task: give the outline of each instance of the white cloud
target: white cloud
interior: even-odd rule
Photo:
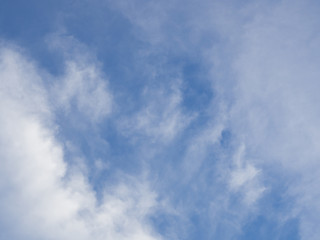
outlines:
[[[225,179],[210,179],[205,176],[189,188],[199,188],[196,193],[213,196],[210,209],[205,213],[211,216],[213,230],[223,226],[230,236],[240,231],[251,206],[264,194],[265,188],[262,177],[273,170],[288,182],[284,183],[288,188],[285,194],[295,199],[292,215],[299,216],[302,239],[317,239],[320,233],[316,230],[320,220],[318,181],[320,175],[319,156],[320,130],[319,121],[320,116],[319,71],[319,7],[315,1],[301,1],[261,2],[234,7],[229,3],[204,3],[197,9],[199,16],[188,17],[190,26],[200,26],[194,32],[208,31],[224,44],[216,43],[211,52],[206,48],[199,49],[213,62],[215,97],[211,107],[215,104],[226,105],[226,110],[213,113],[212,125],[187,141],[189,147],[183,158],[181,175],[189,180],[214,168]],[[1,129],[0,209],[3,220],[8,226],[16,226],[12,231],[8,228],[10,238],[23,239],[27,236],[32,239],[103,239],[157,239],[147,221],[147,216],[157,205],[156,196],[144,182],[127,179],[119,186],[106,190],[102,203],[98,203],[84,173],[71,169],[64,161],[62,144],[55,139],[54,108],[48,103],[55,99],[58,107],[71,112],[75,110],[94,123],[110,115],[112,107],[112,96],[108,89],[106,78],[78,43],[74,44],[74,39],[65,44],[61,41],[53,41],[56,48],[72,49],[66,59],[65,74],[58,79],[48,100],[48,92],[42,85],[41,75],[35,66],[15,51],[2,48],[0,69],[1,111],[0,117]],[[170,142],[186,128],[195,116],[187,116],[182,109],[182,96],[179,84],[168,89],[147,89],[145,93],[145,106],[132,117],[120,123],[121,130],[132,138],[139,136],[155,142]],[[168,5],[158,2],[150,2],[145,7],[122,0],[119,7],[130,20],[144,33],[140,37],[154,45],[159,44],[185,42],[175,35],[174,42],[164,27],[173,21],[168,11],[179,4]],[[218,145],[223,129],[231,130],[232,143],[227,156],[220,155]],[[191,199],[184,199],[186,203],[179,212],[186,218],[194,206]],[[238,203],[230,204],[233,194],[239,194],[249,209]],[[240,149],[232,158],[233,146],[246,145],[246,151]],[[217,161],[205,162],[209,153],[215,152]],[[109,167],[97,160],[96,165],[101,169]],[[228,184],[221,194],[218,189],[222,183]],[[195,34],[191,28],[190,39]]]
[[[75,104],[78,111],[82,112],[85,116],[93,121],[98,121],[108,115],[111,111],[111,100],[112,98],[110,94],[107,90],[106,82],[101,78],[100,73],[93,65],[80,64],[76,62],[68,62],[66,65],[66,73],[61,80],[57,84],[55,89],[56,99],[59,104],[67,111],[69,111],[73,103]]]
[[[231,169],[231,171],[228,177],[229,179],[229,187],[232,192],[241,192],[243,195],[244,204],[251,205],[255,203],[262,195],[266,188],[261,184],[259,177],[260,170],[253,166],[250,160],[245,159],[246,156],[245,151],[245,146],[241,145],[238,150],[234,156],[234,165]]]
[[[248,182],[255,178],[258,173],[258,170],[251,165],[249,165],[242,168],[236,169],[231,173],[231,175],[230,184],[232,189],[236,189],[242,186]]]
[[[235,35],[230,26],[229,32],[225,28],[223,33],[230,36],[229,50],[233,48],[235,54],[228,58],[235,58],[232,65],[233,87],[228,86],[224,91],[225,95],[235,101],[230,116],[231,128],[239,143],[244,143],[246,147],[246,155],[249,159],[247,164],[232,174],[231,185],[243,185],[259,175],[253,166],[259,166],[261,173],[265,170],[277,172],[281,171],[281,177],[288,180],[287,196],[294,197],[296,201],[291,214],[300,217],[300,229],[302,239],[318,239],[319,233],[314,226],[320,222],[319,208],[317,206],[319,191],[315,186],[318,181],[320,165],[318,160],[320,156],[318,145],[320,141],[319,126],[320,109],[318,104],[320,100],[318,79],[320,75],[319,67],[320,57],[318,45],[320,38],[317,30],[320,25],[318,15],[319,5],[313,1],[282,1],[262,9],[256,8],[249,21],[242,21],[238,17],[233,17],[235,32],[241,34]]]
[[[85,47],[75,39],[69,36],[59,35],[56,34],[48,37],[48,43],[54,50],[63,52],[64,57],[66,60],[64,74],[54,81],[54,87],[52,93],[55,103],[69,114],[71,108],[75,108],[87,118],[94,122],[100,121],[111,113],[112,107],[112,96],[108,88],[108,81],[99,68],[99,63],[89,52]]]
[[[50,104],[48,90],[43,86],[41,72],[31,60],[26,58],[17,50],[7,47],[2,47],[0,51],[0,122],[1,126],[0,131],[0,212],[2,228],[0,233],[8,239],[111,239],[161,239],[152,230],[147,219],[148,215],[157,205],[156,194],[149,189],[147,181],[123,176],[119,185],[106,189],[101,202],[97,201],[95,194],[82,172],[76,170],[67,171],[69,167],[64,160],[63,143],[59,142],[55,136],[57,127],[54,122],[54,115],[53,108]],[[80,99],[79,104],[89,112],[91,105],[82,104]],[[69,74],[67,78],[78,77],[77,73]],[[77,81],[71,78],[71,82]],[[90,94],[86,95],[90,100]]]
[[[168,91],[163,88],[157,89],[150,89],[146,88],[144,92],[145,101],[146,103],[144,107],[133,116],[121,122],[120,126],[125,134],[134,134],[144,136],[149,138],[153,141],[169,142],[185,129],[195,116],[191,115],[185,114],[181,105],[182,99],[179,81],[175,82]]]

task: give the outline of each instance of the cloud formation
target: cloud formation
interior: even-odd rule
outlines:
[[[276,172],[286,179],[287,190],[285,195],[295,198],[295,204],[290,215],[292,217],[299,217],[301,222],[300,229],[302,239],[316,239],[319,234],[314,228],[314,224],[320,221],[309,211],[317,212],[315,196],[317,191],[315,187],[311,190],[308,186],[312,186],[318,177],[318,166],[317,161],[319,154],[317,148],[319,123],[318,125],[319,109],[316,103],[319,102],[317,91],[319,87],[318,80],[319,73],[318,64],[320,59],[316,44],[319,40],[319,35],[316,30],[320,23],[316,15],[313,1],[302,2],[298,1],[283,1],[264,9],[255,9],[252,20],[237,26],[242,29],[242,33],[233,39],[238,45],[231,68],[234,78],[233,84],[229,91],[234,101],[229,120],[232,130],[237,137],[239,144],[246,144],[246,155],[250,162],[262,169],[265,173]],[[253,176],[258,172],[249,166],[243,170],[248,173],[247,177]],[[232,185],[242,183],[246,178],[241,178]],[[241,177],[240,173],[233,176]]]
[[[169,143],[172,140],[187,127],[194,117],[183,112],[181,104],[182,98],[178,79],[169,89],[160,88],[154,89],[145,88],[143,95],[145,103],[141,110],[140,110],[133,116],[126,119],[120,124],[125,134],[131,133],[133,136],[138,135],[145,136],[155,142]]]
[[[320,126],[319,89],[319,4],[314,0],[252,1],[168,1],[120,0],[116,2],[96,0],[57,4],[55,9],[49,11],[59,26],[53,33],[39,33],[32,36],[24,34],[11,22],[8,32],[19,32],[19,34],[7,34],[5,38],[24,45],[25,50],[9,44],[2,44],[0,54],[0,216],[0,239],[258,239],[318,239],[319,212],[318,195]],[[26,8],[21,13],[23,17],[37,15]],[[7,20],[13,18],[1,13]],[[31,0],[30,6],[37,4]]]
[[[100,202],[98,201],[86,175],[74,168],[71,169],[65,161],[63,142],[59,142],[56,137],[58,127],[54,121],[54,107],[50,105],[49,90],[44,86],[41,72],[32,61],[22,55],[21,50],[8,47],[2,47],[0,56],[1,100],[1,147],[0,208],[1,216],[7,216],[1,219],[1,238],[20,239],[141,239],[160,239],[152,230],[148,224],[147,216],[157,204],[156,193],[151,191],[146,180],[130,179],[123,175],[119,184],[106,189]],[[97,112],[84,101],[88,100],[92,104],[91,96],[88,92],[88,99],[84,99],[83,92],[76,91],[72,93],[75,98],[79,100],[79,106],[100,115],[99,106]],[[71,82],[78,81],[84,72],[73,67],[72,74],[67,74],[66,78]],[[99,91],[91,93],[100,96],[105,93]],[[89,74],[89,81],[94,81]],[[93,114],[94,118],[98,116]]]

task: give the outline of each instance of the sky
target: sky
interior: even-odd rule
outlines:
[[[313,0],[245,0],[241,1],[195,0],[76,0],[0,0],[0,240],[225,240],[318,240],[320,233],[320,190],[319,186],[320,172],[320,67],[320,2]]]

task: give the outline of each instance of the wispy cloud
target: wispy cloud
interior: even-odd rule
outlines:
[[[48,37],[48,43],[54,51],[59,51],[64,56],[65,62],[65,67],[63,75],[54,80],[52,93],[56,105],[64,110],[65,112],[70,114],[70,108],[75,109],[89,119],[94,122],[100,121],[108,115],[112,109],[112,95],[108,89],[108,81],[99,68],[99,62],[90,53],[86,47],[71,36],[64,34],[55,34]]]
[[[260,185],[262,184],[259,181],[259,174],[260,170],[259,170],[252,165],[249,160],[245,160],[245,147],[242,145],[235,154],[234,159],[234,165],[231,169],[229,180],[229,184],[231,191],[237,192],[241,192],[243,195],[243,199],[245,203],[249,205],[253,204],[260,198],[262,194],[265,190],[265,187]]]
[[[242,28],[241,34],[234,36],[232,41],[238,44],[235,51],[232,67],[234,82],[230,91],[235,102],[230,115],[232,130],[238,137],[239,144],[244,143],[246,147],[246,156],[250,159],[248,163],[259,167],[260,171],[281,171],[281,177],[285,177],[288,182],[294,181],[293,185],[288,183],[286,194],[292,197],[296,197],[297,204],[292,208],[292,215],[296,214],[298,210],[301,221],[300,229],[302,239],[317,239],[318,233],[311,229],[314,223],[319,221],[308,209],[316,203],[315,196],[316,189],[306,191],[306,185],[302,183],[307,179],[309,187],[318,177],[318,165],[316,161],[318,154],[316,145],[319,141],[318,124],[319,109],[316,103],[319,101],[317,91],[319,85],[317,80],[319,56],[316,44],[319,40],[319,35],[316,30],[319,25],[315,10],[320,6],[311,1],[304,2],[296,1],[283,1],[263,9],[255,9],[252,20],[247,22],[238,22],[237,29]],[[256,169],[248,165],[239,172],[232,173],[233,178],[238,178],[235,182],[239,183],[255,177],[258,173]],[[301,198],[301,194],[308,197],[307,203],[305,197]],[[317,211],[317,207],[311,207],[313,211]]]
[[[272,1],[170,1],[120,0],[116,2],[98,0],[90,2],[75,2],[54,16],[62,26],[49,35],[23,39],[37,39],[60,59],[61,69],[50,73],[36,63],[44,60],[40,48],[33,61],[28,52],[3,43],[0,52],[0,216],[0,238],[7,239],[259,239],[318,239],[319,212],[318,195],[320,126],[319,89],[319,4],[314,0]]]
[[[130,134],[133,136],[139,136],[149,138],[153,141],[165,143],[169,142],[175,138],[175,136],[182,132],[192,120],[195,116],[191,114],[187,114],[183,112],[183,108],[181,104],[182,99],[180,87],[180,81],[176,81],[169,89],[162,88],[162,87],[155,89],[146,88],[143,93],[144,101],[143,107],[135,115],[128,118],[119,124],[125,134]]]
[[[56,137],[56,130],[59,126],[54,123],[54,108],[50,104],[50,90],[43,85],[41,72],[32,61],[22,55],[21,51],[6,47],[1,48],[0,62],[1,88],[0,87],[1,109],[0,119],[1,123],[1,146],[0,209],[1,215],[7,217],[1,219],[2,226],[10,226],[6,230],[2,229],[2,235],[12,239],[107,239],[160,239],[152,230],[148,223],[147,216],[157,204],[156,195],[148,186],[147,180],[122,177],[120,182],[111,188],[105,190],[102,200],[98,201],[86,175],[76,169],[69,171],[69,167],[64,158],[63,142],[59,142]],[[68,75],[69,81],[77,83],[72,77],[78,78],[78,73],[74,75]],[[90,101],[91,95],[87,93]]]

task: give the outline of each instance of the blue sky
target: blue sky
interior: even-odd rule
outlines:
[[[1,0],[0,8],[0,239],[26,240],[61,239],[87,240],[91,239],[176,240],[222,239],[231,240],[267,239],[288,240],[319,240],[320,207],[319,203],[320,153],[319,95],[320,31],[319,3],[313,0],[273,1],[214,1],[81,0],[77,1]]]

